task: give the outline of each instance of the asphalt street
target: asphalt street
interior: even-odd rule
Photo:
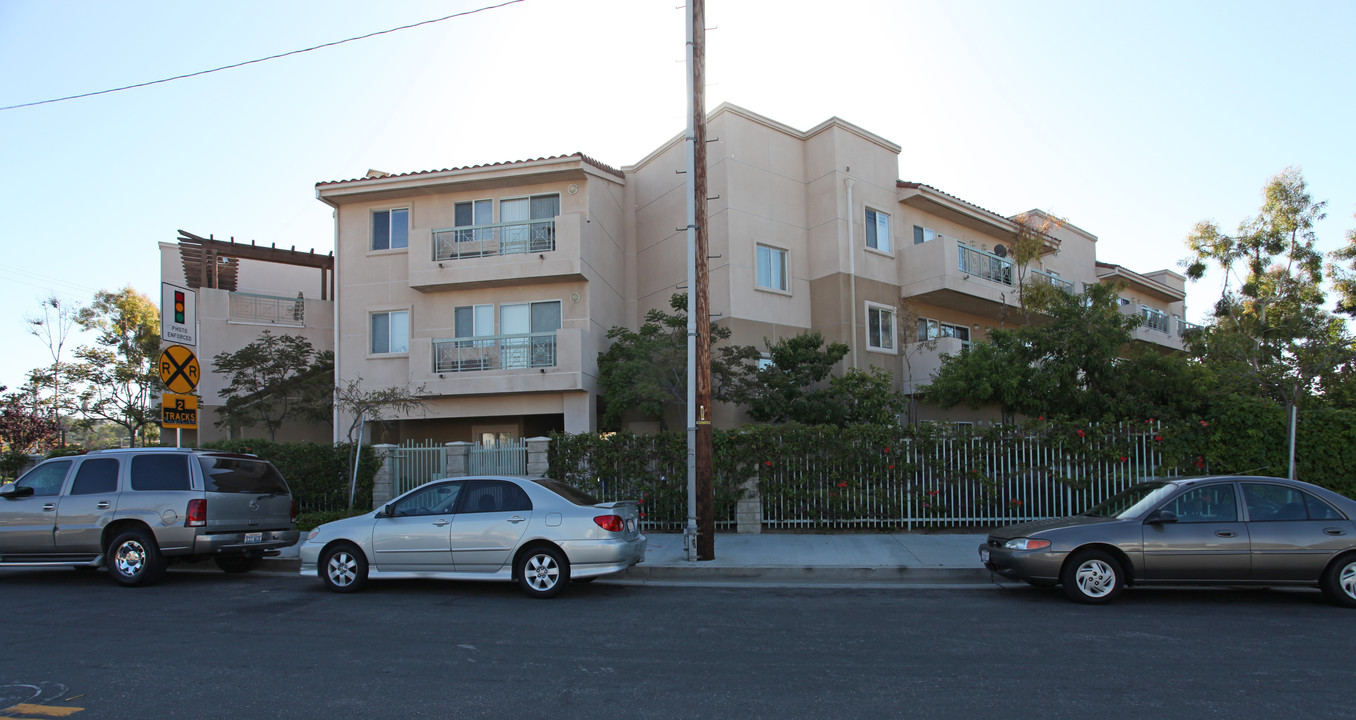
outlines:
[[[1350,652],[1356,613],[1330,605],[1315,591],[1135,590],[1108,607],[1071,604],[1058,590],[1014,586],[941,589],[900,588],[672,587],[600,582],[573,585],[557,600],[531,600],[510,584],[403,581],[381,583],[353,596],[328,593],[316,580],[281,574],[243,575],[173,569],[157,587],[118,588],[101,572],[0,570],[4,615],[0,676],[0,716],[92,718],[530,718],[623,717],[833,718],[850,717],[967,718],[1165,717],[1196,718],[1349,717]]]

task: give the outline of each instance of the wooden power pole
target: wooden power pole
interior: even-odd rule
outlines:
[[[713,448],[711,420],[711,370],[709,276],[708,270],[709,242],[707,227],[707,192],[706,125],[704,103],[704,0],[688,0],[692,6],[693,20],[693,110],[695,167],[694,190],[696,209],[696,286],[692,289],[695,300],[690,309],[696,316],[696,394],[697,416],[696,439],[696,473],[698,529],[697,550],[698,560],[712,560],[715,556],[714,532]]]

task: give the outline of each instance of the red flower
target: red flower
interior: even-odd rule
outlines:
[[[1044,416],[1038,416],[1038,420],[1042,421],[1045,419]]]
[[[1161,435],[1156,435],[1154,439],[1159,442],[1163,441],[1163,436]]]
[[[887,469],[894,469],[895,467],[896,466],[892,464],[890,465],[889,465]]]
[[[847,483],[845,482],[841,482],[836,485],[841,488],[845,488],[847,487]]]
[[[1146,420],[1146,424],[1151,424],[1154,422],[1154,418],[1150,418]]]
[[[931,490],[933,491],[928,491],[928,495],[933,496],[935,496],[939,494],[939,490]]]
[[[1126,463],[1128,461],[1128,457],[1126,456],[1121,456],[1120,458],[1120,462],[1122,463]]]
[[[1208,423],[1207,422],[1202,420],[1201,422],[1200,420],[1200,425],[1203,427],[1208,427]]]
[[[645,518],[646,516],[646,514],[644,513],[640,513],[639,516],[641,518]]]
[[[884,453],[888,453],[890,452],[890,448],[889,447],[885,447],[884,449]]]
[[[1076,433],[1080,438],[1085,437],[1085,431],[1081,429],[1077,429]]]
[[[770,467],[771,466],[773,465],[772,461],[765,461],[765,465]]]
[[[1015,499],[1011,501],[1011,504],[1015,506],[1019,506],[1022,504],[1022,500]]]
[[[930,504],[925,502],[920,505],[925,508],[931,507],[930,506]]]

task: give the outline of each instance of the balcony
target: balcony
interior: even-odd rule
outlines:
[[[555,250],[555,218],[548,220],[510,222],[432,230],[435,261],[518,254],[551,252]]]
[[[444,339],[410,338],[409,372],[411,384],[425,386],[425,394],[431,397],[580,391],[592,386],[584,371],[596,375],[596,349],[591,351],[587,363],[584,352],[585,332],[576,328],[563,328],[554,332]]]
[[[1171,328],[1174,318],[1166,312],[1137,302],[1122,300],[1120,307],[1121,312],[1130,315],[1140,315],[1145,321],[1132,332],[1133,339],[1153,344],[1165,350],[1182,350],[1183,345],[1180,335],[1172,332]]]
[[[557,356],[556,332],[516,335],[485,336],[468,339],[433,340],[434,373],[442,373],[531,368],[550,368],[556,366]]]
[[[1012,257],[1002,257],[965,244],[955,237],[938,235],[935,240],[901,247],[901,295],[923,304],[945,307],[998,321],[1019,306],[1018,279],[1021,274],[1027,284],[1044,283],[1073,293],[1073,283],[1046,272],[1029,267],[1022,275]]]
[[[410,288],[425,292],[585,280],[580,240],[585,216],[577,213],[567,213],[548,220],[519,221],[436,229],[416,237],[412,235],[409,256]]]
[[[1177,321],[1177,333],[1178,337],[1185,337],[1191,333],[1203,331],[1203,326],[1179,319]]]
[[[227,321],[232,323],[270,325],[289,327],[305,327],[305,298],[300,295],[294,298],[238,292],[230,292],[228,298]]]

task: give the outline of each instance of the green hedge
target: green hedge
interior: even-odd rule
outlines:
[[[202,447],[230,452],[255,454],[267,460],[277,467],[287,481],[301,513],[334,512],[347,510],[350,477],[349,460],[349,444],[305,443],[277,443],[259,439],[245,439],[207,443]],[[354,508],[372,508],[373,479],[380,466],[371,446],[362,446]]]

